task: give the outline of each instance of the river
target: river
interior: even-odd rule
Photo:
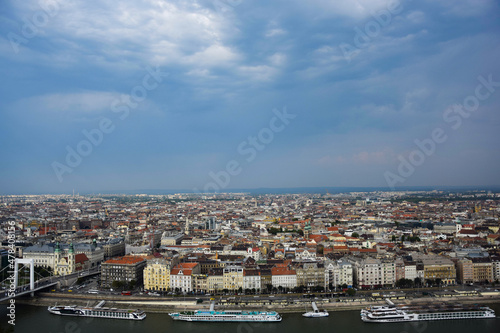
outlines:
[[[324,318],[304,318],[299,314],[283,314],[283,321],[279,323],[194,323],[173,321],[167,314],[148,313],[147,318],[142,321],[90,318],[83,318],[51,315],[45,307],[16,304],[15,332],[38,333],[109,333],[144,332],[185,333],[275,333],[279,332],[294,333],[321,333],[325,332],[338,333],[445,333],[449,332],[458,333],[500,333],[500,319],[452,320],[406,323],[377,324],[361,322],[359,311],[344,311],[330,312],[330,317]],[[0,324],[0,332],[9,332],[11,325],[6,324],[8,319],[5,305],[0,309],[0,314],[3,319]],[[489,306],[500,316],[500,304],[493,304]]]

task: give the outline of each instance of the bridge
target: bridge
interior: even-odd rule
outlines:
[[[35,281],[35,275],[33,259],[16,259],[15,260],[14,275],[2,281],[2,283],[8,281],[10,287],[0,291],[0,302],[6,301],[12,298],[29,294],[33,296],[36,291],[52,287],[62,282],[73,279],[76,279],[80,277],[86,277],[99,274],[99,267],[73,273],[68,275],[43,277]],[[29,264],[30,272],[30,279],[29,284],[22,285],[18,285],[19,270],[18,267],[19,264]],[[5,270],[13,267],[8,266],[3,269]]]

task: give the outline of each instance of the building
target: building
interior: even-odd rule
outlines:
[[[489,283],[493,281],[493,266],[490,258],[472,258],[473,272],[473,278],[474,282],[487,282]]]
[[[201,269],[199,263],[189,263],[180,263],[173,268],[170,273],[170,288],[175,291],[179,291],[183,293],[193,292],[193,283],[192,274],[201,274]]]
[[[424,280],[435,280],[439,279],[443,284],[448,285],[452,285],[456,283],[456,269],[454,263],[449,259],[445,257],[441,256],[422,256],[421,261],[424,267]]]
[[[115,281],[125,284],[130,284],[134,282],[138,284],[143,284],[143,271],[147,263],[143,258],[136,256],[124,256],[118,258],[106,260],[101,266],[101,285],[105,288],[111,288]]]
[[[198,292],[206,292],[209,290],[208,281],[208,275],[206,274],[192,274],[192,279],[193,291]]]
[[[208,291],[212,293],[215,293],[224,289],[224,279],[223,268],[216,268],[211,270],[208,274],[207,281],[208,287]]]
[[[224,286],[225,287],[222,289],[233,290],[243,289],[243,271],[244,271],[243,267],[236,265],[228,265],[223,268]]]
[[[404,261],[404,278],[407,279],[414,281],[417,277],[417,266],[415,262],[409,261]]]
[[[182,233],[174,233],[164,232],[162,235],[161,242],[160,242],[162,246],[175,245],[180,245],[183,238],[184,238],[184,234]]]
[[[256,269],[244,269],[243,274],[243,287],[242,287],[244,291],[249,290],[259,293],[261,292],[261,282],[260,271]]]
[[[56,256],[56,243],[48,243],[40,245],[39,244],[27,247],[23,251],[23,259],[34,259],[34,266],[40,266],[54,270],[55,270]],[[75,256],[82,253],[85,254],[88,260],[88,264],[90,268],[97,267],[104,259],[104,251],[102,247],[97,245],[95,241],[92,243],[77,243],[72,245]],[[67,244],[58,244],[60,251],[60,257],[68,257],[70,246]]]
[[[352,288],[353,282],[353,267],[351,263],[343,259],[336,261],[332,261],[325,263],[325,284],[331,288],[341,287],[345,285]]]
[[[353,263],[353,269],[354,283],[361,288],[367,289],[385,286],[394,286],[395,282],[395,266],[394,262],[387,260],[383,261],[379,259],[369,258],[353,258],[349,260]]]
[[[492,266],[493,276],[494,281],[499,282],[500,280],[500,257],[493,257],[491,258],[492,262]]]
[[[272,286],[278,288],[280,287],[285,288],[293,289],[293,288],[297,287],[297,279],[296,270],[290,269],[287,265],[281,264],[282,265],[277,265],[271,269],[272,281]]]
[[[296,272],[297,286],[302,286],[306,288],[310,288],[319,287],[324,288],[328,285],[325,284],[325,269],[323,263],[313,262],[297,262],[293,265]]]
[[[165,259],[161,258],[155,258],[147,261],[147,265],[144,269],[143,274],[144,289],[152,291],[167,291],[170,286],[170,278],[171,262]]]
[[[473,283],[474,281],[474,270],[472,260],[465,258],[460,258],[456,263],[456,265],[457,279],[459,283],[466,284]]]
[[[104,253],[104,258],[108,259],[111,258],[119,256],[124,256],[125,254],[125,242],[123,238],[115,238],[108,241],[100,244],[103,249]]]
[[[54,269],[54,273],[56,276],[59,275],[61,276],[70,274],[74,272],[76,267],[75,262],[75,255],[73,245],[74,244],[70,244],[67,257],[63,257],[61,253],[61,249],[58,242],[54,250],[55,258]]]

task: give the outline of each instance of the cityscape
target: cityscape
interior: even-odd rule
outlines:
[[[62,276],[93,269],[100,271],[98,282],[92,290],[104,292],[163,295],[262,294],[320,292],[343,292],[353,294],[363,290],[470,285],[496,285],[500,279],[499,229],[500,193],[488,191],[452,192],[428,191],[324,193],[320,194],[277,194],[253,195],[246,193],[148,195],[59,195],[3,196],[0,217],[2,224],[2,269],[8,265],[8,226],[15,226],[15,255],[20,258],[33,260],[40,276]],[[73,285],[59,286],[75,293],[89,292],[73,281]]]
[[[272,0],[71,0],[4,0],[0,12],[0,157],[0,333],[22,332],[73,333],[145,332],[328,333],[439,333],[500,332],[500,66],[500,1],[491,0]]]

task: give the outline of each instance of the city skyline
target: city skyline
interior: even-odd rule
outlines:
[[[142,189],[202,192],[224,192],[233,189],[332,187],[352,187],[396,189],[411,187],[496,187],[500,185],[497,169],[500,165],[499,138],[500,73],[497,60],[500,56],[499,4],[494,1],[368,1],[252,2],[244,0],[190,1],[96,2],[47,0],[3,3],[0,25],[3,32],[0,42],[2,83],[0,107],[0,149],[3,159],[0,169],[0,195],[27,193],[87,193],[136,191]]]

